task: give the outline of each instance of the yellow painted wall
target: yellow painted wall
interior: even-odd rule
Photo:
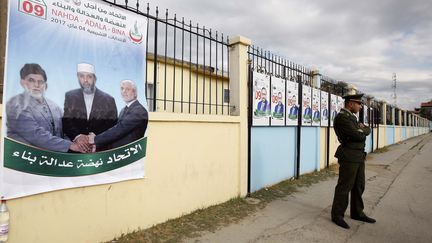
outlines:
[[[335,151],[336,153],[337,148],[340,144],[335,133],[333,128],[331,128],[330,133],[330,144],[329,148],[330,152],[330,164],[336,164],[337,162],[337,158],[334,157]]]
[[[397,143],[401,141],[402,139],[402,130],[401,126],[395,126],[395,143]]]
[[[240,123],[238,117],[209,116],[200,116],[166,113],[150,113],[149,136],[145,170],[146,178],[144,179],[44,193],[8,201],[11,218],[10,243],[33,242],[55,243],[98,242],[111,239],[115,236],[166,221],[171,218],[175,218],[194,210],[226,201],[239,195],[240,182],[247,178],[240,178],[239,151],[239,131]]]
[[[381,148],[386,146],[386,125],[379,125],[379,135],[378,148]]]
[[[183,64],[183,75],[181,63],[178,59],[174,64],[174,59],[169,59],[165,65],[165,59],[159,57],[156,71],[157,83],[156,87],[157,93],[157,98],[162,100],[157,101],[157,111],[164,111],[181,113],[183,108],[183,113],[214,114],[228,114],[228,103],[223,103],[223,89],[229,89],[229,80],[226,73],[222,75],[221,71],[211,73],[207,66],[206,73],[201,65],[197,72],[196,65]],[[153,84],[154,82],[154,56],[149,56],[147,64],[147,82]],[[191,105],[188,104],[190,99]],[[209,106],[210,102],[213,106]],[[165,67],[166,65],[166,75],[165,72]],[[202,106],[203,103],[207,105]]]
[[[326,167],[327,155],[327,145],[326,147],[327,141],[327,128],[323,127],[321,127],[320,130],[320,159],[319,163],[320,165],[320,169],[322,169]],[[330,160],[332,156],[330,153]]]
[[[377,136],[378,132],[376,128],[374,128],[373,131],[373,148],[374,152],[378,147],[378,143],[377,142],[379,138]]]

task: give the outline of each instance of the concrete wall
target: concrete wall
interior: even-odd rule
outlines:
[[[387,140],[386,133],[386,125],[379,125],[379,131],[378,148],[381,148],[387,146],[387,145],[386,138]]]
[[[239,164],[240,152],[239,147],[240,139],[239,134],[240,122],[238,117],[198,116],[177,114],[150,113],[148,152],[145,168],[146,174],[145,179],[44,193],[8,201],[11,217],[10,242],[100,242],[140,228],[145,228],[185,214],[197,209],[220,203],[241,195],[240,184],[248,178],[241,177]]]
[[[386,141],[385,145],[387,146],[395,143],[395,129],[394,125],[387,125],[385,129],[386,131]]]
[[[322,127],[320,129],[320,155],[319,159],[320,165],[319,163],[319,168],[322,169],[326,167],[327,155],[327,146],[325,146],[327,142],[327,129],[328,128]],[[331,154],[330,157],[333,157]]]
[[[267,186],[275,184],[281,181],[295,176],[296,152],[296,127],[253,127],[251,133],[251,192],[255,191]]]
[[[395,136],[394,140],[395,138],[394,142],[397,143],[401,141],[402,139],[402,130],[401,126],[395,126]]]
[[[310,173],[311,172],[316,171],[320,169],[320,127],[302,127],[301,136],[301,146],[300,169],[300,174]]]

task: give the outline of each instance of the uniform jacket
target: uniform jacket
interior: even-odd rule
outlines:
[[[38,101],[27,93],[25,92],[11,98],[6,105],[6,113],[7,119],[6,123],[7,129],[7,137],[11,138],[20,142],[38,147],[43,149],[60,152],[67,152],[71,144],[71,141],[62,138],[62,110],[52,101],[45,98],[46,104],[48,105],[50,112],[42,107],[45,107]]]
[[[63,125],[64,132],[72,141],[78,134],[88,134],[91,132],[95,133],[96,135],[101,133],[115,125],[117,121],[117,110],[114,98],[100,90],[96,88],[89,119],[87,119],[87,113],[82,88],[70,91],[65,94]]]
[[[120,113],[118,121],[116,125],[104,132],[100,134],[95,137],[95,141],[96,147],[110,145],[114,148],[130,143],[143,137],[145,133],[147,127],[148,121],[148,113],[146,109],[137,100],[132,103],[128,109],[123,108]]]
[[[353,162],[360,163],[364,162],[365,156],[364,150],[366,137],[370,134],[371,130],[369,127],[360,128],[360,126],[357,120],[357,117],[349,111],[344,108],[336,115],[334,122],[334,129],[340,143],[340,145],[337,150],[334,156],[338,158],[339,162]]]

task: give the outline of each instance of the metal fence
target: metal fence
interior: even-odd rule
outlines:
[[[267,74],[287,80],[294,81],[298,83],[302,83],[307,85],[311,85],[312,79],[312,74],[311,70],[306,68],[303,66],[294,63],[286,59],[276,55],[268,51],[265,51],[261,48],[253,46],[250,46],[248,50],[249,59],[251,63],[251,69],[263,73]]]
[[[222,33],[188,21],[183,18],[178,18],[176,14],[169,13],[168,8],[162,12],[156,7],[152,10],[148,3],[144,4],[139,0],[103,0],[103,1],[136,13],[147,18],[148,22],[146,46],[147,50],[146,85],[146,95],[150,111],[161,111],[187,113],[228,115],[230,111],[229,90],[229,58],[228,37]]]

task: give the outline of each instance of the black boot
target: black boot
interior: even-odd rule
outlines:
[[[343,228],[348,229],[351,227],[345,222],[346,221],[342,218],[335,218],[331,220],[337,225]]]
[[[376,221],[376,220],[365,215],[364,216],[356,217],[351,217],[352,219],[365,222],[368,223],[375,223]]]

